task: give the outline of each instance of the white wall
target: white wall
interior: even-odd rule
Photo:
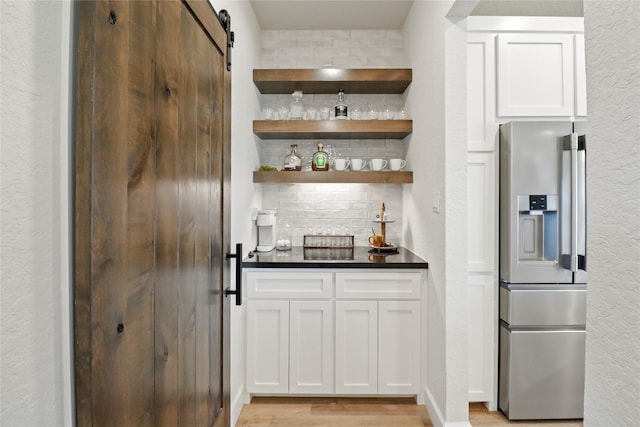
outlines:
[[[235,43],[232,53],[232,165],[231,180],[232,184],[231,205],[231,244],[243,243],[245,255],[255,248],[256,237],[255,222],[251,220],[253,210],[261,207],[262,197],[260,186],[252,184],[252,172],[258,168],[259,161],[255,138],[252,131],[252,121],[260,112],[256,87],[253,83],[252,70],[260,67],[260,30],[253,9],[248,1],[210,1],[217,12],[225,8],[230,14],[232,29],[235,33]],[[246,365],[245,361],[246,349],[245,327],[246,323],[246,304],[239,306],[231,305],[231,421],[234,426],[245,402]]]
[[[69,141],[68,110],[69,102],[70,4],[66,2],[39,2],[3,1],[1,5],[2,58],[1,73],[1,102],[2,114],[0,251],[1,321],[0,426],[72,425],[69,261]]]
[[[466,102],[464,84],[465,51],[464,32],[449,22],[445,17],[453,2],[449,1],[414,2],[404,27],[406,66],[413,68],[413,79],[407,99],[408,107],[414,117],[414,129],[408,148],[410,167],[414,172],[414,184],[404,188],[405,225],[403,231],[405,245],[429,261],[429,265],[423,337],[426,342],[423,366],[426,384],[425,390],[427,406],[434,425],[468,425],[466,344],[466,252],[466,179],[465,128]],[[439,212],[431,208],[435,193],[439,194]]]
[[[584,1],[586,51],[587,89],[589,110],[587,147],[588,197],[589,286],[587,308],[587,332],[584,427],[615,426],[637,426],[640,415],[640,147],[640,40],[640,3],[636,1]]]

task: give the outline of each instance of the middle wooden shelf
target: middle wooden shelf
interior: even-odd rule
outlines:
[[[260,139],[402,139],[412,133],[412,120],[253,120],[253,131]]]
[[[253,171],[253,183],[372,183],[395,184],[404,184],[413,183],[413,171]]]

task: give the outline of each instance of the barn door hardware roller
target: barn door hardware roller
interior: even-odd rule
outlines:
[[[226,53],[227,65],[227,70],[230,71],[231,69],[231,49],[233,48],[235,35],[233,31],[231,31],[230,16],[229,12],[225,9],[222,9],[219,13],[218,17],[219,21],[227,34],[227,49]]]

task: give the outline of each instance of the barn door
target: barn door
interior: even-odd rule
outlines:
[[[228,426],[230,421],[228,383],[228,300],[223,297],[223,283],[228,283],[228,268],[224,255],[229,249],[230,76],[226,68],[226,34],[207,1],[151,1],[78,2],[77,97],[76,112],[75,342],[76,413],[78,426]]]

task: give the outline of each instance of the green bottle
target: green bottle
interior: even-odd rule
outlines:
[[[319,143],[318,146],[318,150],[313,154],[312,161],[312,171],[329,171],[329,166],[328,155],[323,149],[323,144]]]

